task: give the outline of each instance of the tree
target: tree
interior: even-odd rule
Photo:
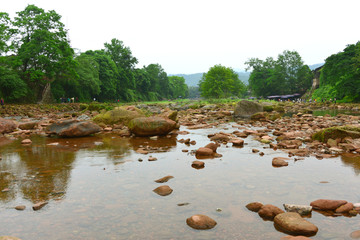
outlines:
[[[134,101],[136,97],[135,90],[136,86],[135,85],[135,79],[134,72],[135,64],[138,63],[137,58],[133,57],[130,48],[124,46],[123,42],[117,39],[112,39],[110,43],[105,43],[105,53],[108,54],[115,64],[117,68],[118,72],[119,81],[117,83],[117,91],[119,96],[123,99],[127,101]]]
[[[238,76],[234,70],[220,65],[216,65],[210,68],[208,72],[203,74],[203,76],[199,83],[199,89],[201,93],[201,96],[208,98],[225,98],[233,96],[239,96],[244,93],[246,88],[244,84],[239,80]]]
[[[10,40],[14,33],[14,29],[11,28],[11,20],[9,17],[8,13],[2,12],[0,12],[0,56],[4,53],[6,53],[9,49],[8,41]]]
[[[332,98],[342,99],[346,102],[360,101],[360,41],[355,44],[348,45],[343,51],[332,55],[327,58],[324,65],[321,70],[320,77],[320,88],[316,90],[313,94],[312,98],[323,98],[327,99]]]
[[[148,66],[144,67],[144,68],[148,74],[150,81],[151,85],[150,89],[153,90],[150,94],[151,94],[151,99],[154,99],[154,93],[157,99],[164,98],[169,98],[170,96],[170,90],[169,81],[167,75],[167,74],[161,66],[160,64],[149,64]]]
[[[189,92],[188,86],[185,84],[185,80],[184,77],[175,76],[171,76],[167,78],[169,79],[170,90],[171,94],[173,98],[185,98],[188,96]]]
[[[42,92],[45,86],[55,81],[66,81],[76,76],[75,71],[74,51],[70,46],[67,37],[67,32],[64,28],[64,24],[60,21],[61,16],[54,11],[45,12],[44,10],[33,5],[28,5],[24,11],[18,12],[13,24],[17,29],[16,41],[13,41],[13,46],[20,64],[18,66],[21,72],[21,77],[35,93],[35,100],[40,100],[42,96]]]
[[[259,96],[280,95],[298,93],[302,94],[306,92],[307,89],[311,87],[312,81],[312,73],[308,66],[304,64],[299,54],[295,51],[290,51],[286,50],[281,54],[279,54],[277,60],[269,57],[264,61],[257,58],[252,58],[245,62],[248,70],[253,69],[249,78],[249,88],[255,96]]]
[[[87,51],[85,54],[92,56],[97,63],[99,67],[99,79],[101,83],[100,85],[101,91],[96,97],[99,101],[104,101],[108,100],[113,101],[120,98],[117,93],[117,85],[119,77],[118,76],[118,71],[116,65],[113,61],[108,54],[101,50],[97,50],[95,51]]]

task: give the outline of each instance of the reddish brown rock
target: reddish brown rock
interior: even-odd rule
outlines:
[[[291,234],[308,236],[312,236],[316,234],[318,230],[318,229],[315,225],[304,219],[298,213],[294,212],[285,212],[287,213],[282,213],[275,216],[274,221],[275,227],[283,231]]]
[[[163,177],[159,179],[155,180],[155,182],[159,183],[163,183],[168,181],[173,178],[175,177],[169,175],[164,177]]]
[[[240,139],[232,139],[230,142],[234,145],[232,146],[242,147],[244,144],[244,140]]]
[[[90,135],[101,131],[103,129],[94,123],[85,121],[71,120],[65,120],[63,121],[59,121],[52,124],[52,125],[48,126],[47,131],[48,134],[55,134],[61,137],[81,137]]]
[[[206,145],[205,148],[210,148],[215,154],[216,152],[216,151],[219,145],[216,143],[210,143]]]
[[[25,139],[21,141],[21,144],[28,145],[26,144],[30,144],[33,142],[29,139]]]
[[[20,211],[25,210],[26,206],[24,205],[19,205],[15,207],[15,209]]]
[[[291,160],[288,158],[280,157],[276,157],[274,158],[273,158],[272,162],[272,166],[277,167],[279,167],[288,166],[288,162],[284,161],[287,160]]]
[[[187,225],[195,229],[201,230],[205,230],[210,229],[216,226],[217,224],[217,222],[211,218],[205,215],[199,214],[192,216],[186,220]]]
[[[30,122],[25,122],[19,123],[19,126],[18,127],[22,130],[29,130],[33,129],[37,126],[38,122],[34,121],[28,121]]]
[[[0,236],[0,240],[21,240],[21,239],[16,237],[10,236]]]
[[[211,141],[220,142],[228,142],[230,139],[231,138],[227,135],[222,133],[218,133],[216,134],[210,138]]]
[[[253,202],[248,204],[247,203],[246,208],[249,210],[255,212],[257,212],[262,208],[263,204],[259,202]]]
[[[348,202],[349,203],[347,203],[343,205],[342,205],[335,210],[336,213],[346,213],[352,210],[353,210],[354,207],[353,204]]]
[[[173,188],[172,190],[168,185],[163,185],[159,187],[154,189],[153,191],[156,193],[161,196],[165,196],[169,195],[173,192]]]
[[[350,235],[351,238],[356,239],[360,239],[360,230],[355,230],[357,231],[353,231]]]
[[[196,158],[210,158],[214,156],[214,153],[212,149],[203,147],[201,147],[196,151],[195,156],[196,154]]]
[[[43,202],[39,202],[33,205],[32,207],[34,211],[40,210],[42,208],[46,205],[48,204],[48,202],[42,201]]]
[[[205,167],[205,163],[201,161],[193,161],[191,166],[194,168],[199,169],[201,169]]]
[[[13,132],[16,128],[16,123],[15,125],[14,121],[8,119],[0,118],[0,133],[8,133]]]
[[[138,117],[140,118],[135,118],[130,121],[128,126],[129,130],[137,136],[146,136],[165,135],[167,134],[176,128],[176,122],[172,120],[166,118],[158,117]]]
[[[289,236],[285,236],[280,239],[281,240],[311,240],[310,238],[303,236],[295,236],[287,235]]]
[[[259,216],[263,218],[264,219],[269,220],[273,220],[275,216],[281,213],[284,213],[284,211],[279,208],[275,206],[270,204],[266,204],[265,206],[264,204],[258,212]]]
[[[148,161],[156,161],[158,159],[155,157],[149,156]]]
[[[310,205],[314,208],[312,209],[323,210],[334,210],[343,205],[347,203],[347,201],[343,200],[337,200],[323,199],[319,199],[310,203]]]

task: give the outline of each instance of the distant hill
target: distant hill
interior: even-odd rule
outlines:
[[[203,75],[203,73],[196,73],[192,74],[169,74],[169,76],[175,76],[184,77],[185,81],[185,82],[189,87],[193,86],[197,86]],[[236,72],[238,75],[240,80],[246,84],[247,86],[250,73],[251,72]]]

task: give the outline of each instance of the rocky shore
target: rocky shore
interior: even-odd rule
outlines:
[[[127,138],[132,138],[137,136],[155,139],[159,136],[177,135],[178,144],[188,144],[196,145],[196,141],[185,137],[189,132],[177,130],[182,126],[191,129],[210,129],[220,124],[227,123],[238,130],[230,132],[214,132],[208,135],[209,144],[202,146],[198,146],[196,151],[189,153],[195,156],[191,166],[201,171],[205,166],[203,159],[218,158],[222,156],[216,151],[219,146],[230,143],[234,147],[243,147],[248,137],[258,140],[264,148],[285,152],[288,157],[273,157],[272,168],[289,167],[289,161],[305,160],[311,156],[320,159],[332,158],[340,155],[359,156],[360,152],[360,116],[339,114],[335,116],[327,115],[313,115],[314,110],[347,110],[355,112],[360,109],[360,105],[352,104],[329,104],[261,103],[242,101],[238,103],[198,105],[197,106],[180,104],[115,106],[108,108],[95,104],[24,105],[7,105],[5,109],[0,109],[0,133],[4,139],[14,140],[20,138],[25,146],[31,143],[30,136],[37,135],[48,137],[73,138],[91,135],[112,133]],[[257,213],[262,218],[269,221],[274,221],[274,229],[295,236],[304,236],[299,238],[289,236],[285,239],[308,239],[320,230],[311,221],[304,218],[311,216],[311,212],[315,211],[326,216],[337,216],[356,217],[360,212],[360,203],[351,203],[344,200],[324,199],[310,200],[302,206],[284,202],[283,210],[278,206],[257,202],[256,199],[245,208]],[[204,230],[213,228],[218,224],[215,220],[199,212],[185,220],[192,229]],[[162,197],[170,195],[174,191],[169,185],[162,185],[152,191]],[[155,181],[160,184],[169,181],[174,176],[166,176]],[[144,146],[136,151],[146,155],[152,150]],[[38,203],[33,206],[34,211],[41,209],[47,203]],[[259,149],[252,149],[253,154],[265,155]],[[157,161],[151,155],[148,161]]]

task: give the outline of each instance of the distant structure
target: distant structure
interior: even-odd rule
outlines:
[[[320,77],[321,69],[324,67],[322,66],[319,67],[313,70],[314,77],[311,90],[313,91],[318,88],[319,88],[320,82]]]

